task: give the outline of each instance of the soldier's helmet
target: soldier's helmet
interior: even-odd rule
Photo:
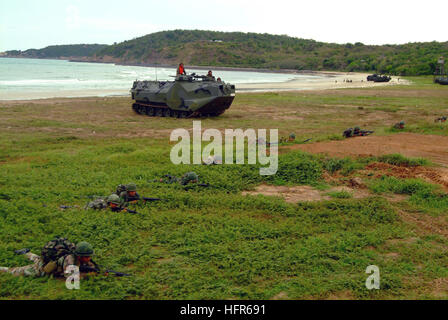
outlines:
[[[290,133],[289,138],[291,139],[295,139],[296,137],[297,136],[293,133]]]
[[[126,186],[127,191],[137,191],[137,187],[135,183],[131,183]]]
[[[120,197],[118,195],[114,194],[113,194],[109,196],[108,195],[107,202],[108,203],[113,203],[119,205],[120,203]]]
[[[83,257],[84,256],[91,256],[95,253],[94,252],[92,245],[90,243],[83,241],[76,245],[75,254],[75,255]]]
[[[181,182],[183,185],[187,184],[191,182],[193,183],[198,181],[198,175],[194,172],[187,172],[182,178]]]
[[[360,127],[359,126],[355,126],[357,127],[354,127],[354,131],[360,131]]]
[[[400,125],[404,125],[406,123],[404,121],[400,121],[399,123]]]

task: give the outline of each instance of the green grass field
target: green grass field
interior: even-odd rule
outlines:
[[[366,180],[370,196],[358,200],[345,192],[331,193],[331,200],[289,203],[278,197],[241,195],[242,190],[251,190],[261,184],[286,185],[308,185],[324,190],[332,184],[324,176],[353,177],[369,163],[376,162],[410,166],[432,165],[429,161],[394,156],[343,160],[295,151],[281,152],[277,175],[264,177],[258,174],[259,165],[225,165],[221,166],[173,165],[169,159],[170,150],[169,135],[173,128],[192,128],[191,120],[157,119],[139,116],[131,112],[129,98],[89,98],[34,102],[0,103],[0,266],[22,266],[28,264],[24,257],[15,255],[13,250],[28,247],[38,254],[44,243],[59,235],[77,242],[85,239],[94,245],[97,263],[116,270],[131,273],[132,277],[97,276],[82,279],[80,290],[66,290],[64,280],[51,278],[24,278],[0,273],[0,298],[5,299],[269,299],[279,297],[283,299],[412,299],[447,298],[448,268],[448,197],[444,189],[419,179],[403,179],[385,176]],[[278,128],[281,136],[295,131],[298,142],[312,136],[314,142],[338,138],[344,128],[358,124],[372,128],[381,135],[394,134],[389,128],[392,123],[405,119],[412,132],[448,135],[447,126],[435,125],[432,119],[448,110],[448,88],[431,85],[429,78],[418,78],[413,85],[371,89],[351,89],[309,92],[239,94],[230,110],[221,117],[202,121],[202,128]],[[111,194],[119,183],[136,182],[141,195],[168,199],[136,208],[138,215],[82,209],[91,196]],[[166,174],[181,175],[189,171],[197,171],[201,180],[212,184],[209,188],[197,187],[185,190],[181,185],[154,182]],[[381,290],[367,290],[365,268],[371,264],[379,266],[381,274]],[[390,194],[403,195],[401,201],[391,201]],[[60,205],[73,205],[81,207],[61,211]],[[423,222],[442,230],[421,227]]]

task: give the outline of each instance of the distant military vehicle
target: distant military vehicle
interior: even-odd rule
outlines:
[[[448,85],[448,75],[445,74],[445,70],[444,65],[445,65],[445,61],[443,57],[440,57],[438,60],[438,64],[436,68],[436,71],[434,75],[434,83],[437,83],[443,85]]]
[[[230,106],[234,99],[235,93],[235,85],[225,83],[220,81],[216,81],[214,77],[195,75],[197,74],[193,73],[189,75],[177,75],[174,81],[135,81],[131,89],[132,99],[135,100],[132,107],[136,113],[150,116],[182,118],[208,116],[218,116],[225,112]]]
[[[391,79],[391,77],[384,75],[383,75],[374,74],[372,75],[367,76],[367,81],[380,82],[389,82]]]
[[[442,85],[448,85],[448,75],[447,77],[443,77],[439,76],[441,77],[436,77],[434,81],[434,82],[439,84]]]

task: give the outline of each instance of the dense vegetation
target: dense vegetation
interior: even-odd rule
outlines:
[[[108,45],[94,44],[79,44],[77,45],[59,45],[49,46],[45,48],[41,49],[29,49],[25,51],[21,51],[15,50],[6,52],[7,56],[13,57],[34,58],[49,58],[72,57],[83,57],[92,55],[96,52],[106,47]]]
[[[282,35],[258,34],[254,33],[175,30],[155,33],[107,47],[97,53],[98,58],[109,56],[116,58],[123,62],[138,63],[156,63],[175,64],[180,61],[192,65],[285,69],[308,70],[361,71],[374,71],[399,75],[411,75],[434,74],[437,58],[441,55],[448,55],[448,42],[410,43],[402,45],[389,45],[375,46],[358,43],[337,44],[317,42],[313,40],[300,39]]]
[[[223,32],[192,30],[175,30],[154,33],[110,46],[98,45],[53,46],[39,50],[31,49],[23,52],[15,51],[8,52],[9,56],[37,57],[41,58],[62,57],[82,57],[87,61],[112,62],[134,64],[158,64],[175,65],[182,61],[187,65],[204,66],[243,67],[278,69],[313,70],[352,71],[377,72],[398,75],[430,75],[435,72],[438,56],[448,56],[448,42],[409,43],[402,45],[383,45],[379,46],[365,45],[359,42],[343,44],[326,43],[280,35],[234,32]]]

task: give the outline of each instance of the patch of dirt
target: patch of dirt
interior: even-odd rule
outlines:
[[[295,203],[303,201],[317,201],[328,200],[333,199],[326,193],[333,192],[337,192],[346,191],[352,194],[353,198],[357,199],[364,198],[370,196],[370,194],[367,190],[361,189],[354,189],[346,186],[342,186],[334,187],[328,190],[322,191],[314,188],[310,186],[295,186],[291,187],[283,186],[275,186],[263,184],[256,187],[254,191],[243,191],[241,195],[257,195],[274,196],[283,197],[287,203]]]
[[[284,291],[280,292],[276,295],[269,299],[272,300],[286,300],[290,299],[286,292],[282,292]]]
[[[168,263],[169,263],[175,260],[174,259],[173,257],[168,257],[166,258],[160,258],[156,259],[157,263],[161,264]]]
[[[399,153],[408,157],[422,157],[430,160],[435,163],[448,165],[448,136],[426,135],[410,133],[399,133],[388,136],[374,136],[356,137],[338,141],[322,142],[307,144],[300,144],[282,147],[286,149],[297,149],[313,153],[322,153],[338,157],[354,156],[358,157],[367,156],[376,156],[388,154]]]
[[[403,221],[415,226],[418,233],[423,235],[436,234],[443,236],[448,238],[448,220],[444,216],[436,217],[430,216],[425,214],[417,213],[412,213],[406,212],[399,210],[399,214]]]
[[[386,245],[390,245],[405,244],[410,244],[415,242],[420,238],[414,237],[410,237],[412,238],[400,239],[391,239],[386,241]]]
[[[399,178],[420,178],[429,182],[441,185],[448,192],[448,168],[433,168],[420,166],[414,167],[399,166],[382,163],[373,163],[366,166],[365,169],[369,170],[374,172],[374,178],[378,178],[384,175],[393,176]]]
[[[345,186],[336,186],[338,187],[334,187],[327,191],[325,192],[342,192],[344,191],[349,193],[352,194],[353,198],[356,199],[360,199],[365,198],[371,195],[371,193],[366,189],[356,189]]]
[[[439,278],[437,279],[436,279],[431,282],[430,283],[428,287],[432,288],[431,292],[431,296],[432,295],[439,298],[444,298],[448,297],[448,278]]]
[[[322,177],[325,181],[326,182],[330,184],[340,184],[340,180],[341,176],[337,176],[337,174],[332,174],[331,176],[328,172],[324,171],[322,175]]]
[[[352,291],[346,290],[342,291],[336,292],[330,294],[326,299],[327,300],[354,300],[356,299],[351,292]]]
[[[292,120],[299,121],[303,121],[304,119],[305,118],[301,115],[299,116],[297,112],[298,111],[287,112],[279,113],[277,109],[277,111],[275,114],[275,110],[270,116],[275,120],[287,120],[291,121]]]
[[[390,253],[386,253],[383,255],[387,258],[394,259],[400,256],[400,254],[396,252],[388,252]]]
[[[323,196],[321,191],[309,186],[295,186],[291,187],[283,186],[275,186],[267,185],[263,184],[256,187],[254,191],[243,191],[241,195],[259,195],[259,194],[267,196],[279,196],[284,198],[286,202],[292,203],[296,203],[300,201],[313,201],[328,200],[331,198],[328,196]]]

